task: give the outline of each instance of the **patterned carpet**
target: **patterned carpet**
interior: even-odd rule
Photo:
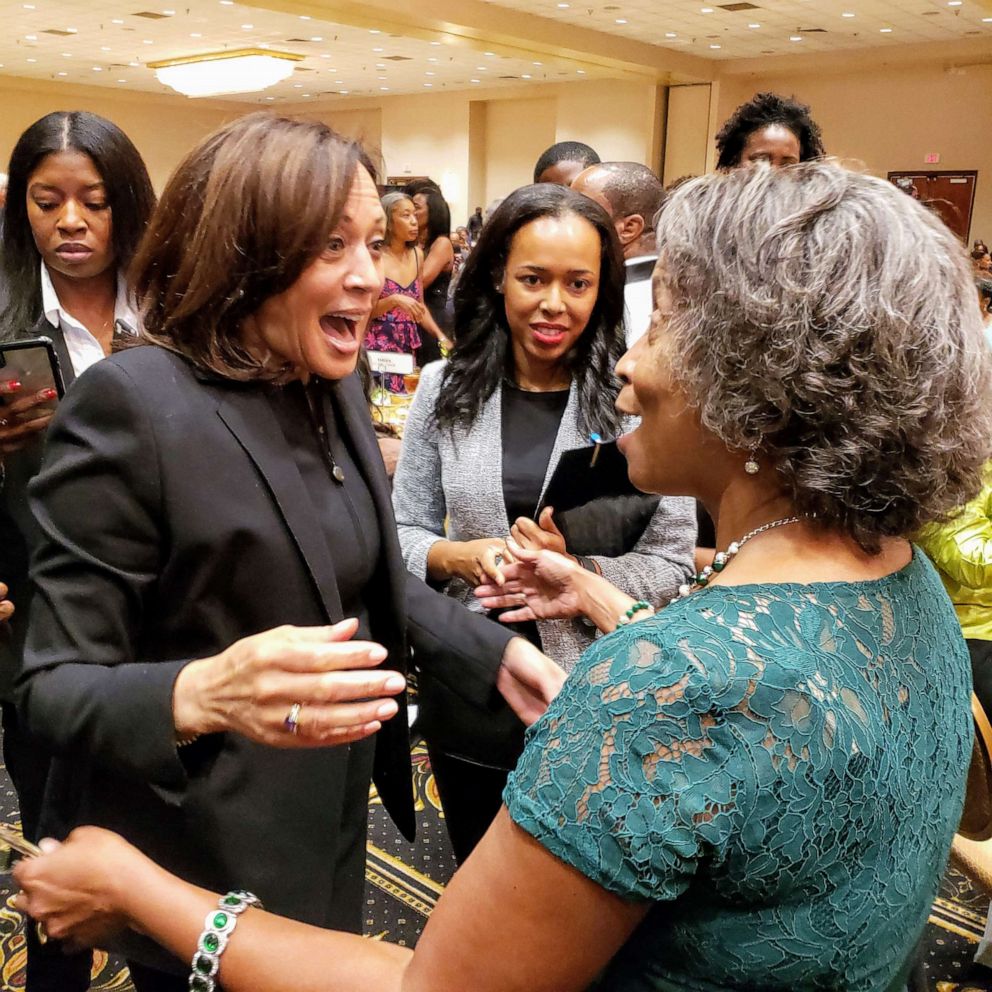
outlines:
[[[368,862],[366,872],[366,934],[413,947],[435,903],[456,868],[446,835],[439,800],[425,750],[420,745],[413,747],[418,833],[416,844],[408,844],[394,828],[373,791],[370,798]],[[988,900],[977,892],[965,877],[950,869],[944,881],[930,918],[924,950],[925,989],[929,992],[992,992],[992,972],[971,962],[983,930]],[[9,875],[0,875],[0,991],[23,992],[25,959],[21,915],[10,905],[14,895]],[[134,992],[126,970],[118,960],[99,951],[95,957],[92,989],[101,992]],[[16,800],[8,778],[0,765],[0,821],[17,824]]]

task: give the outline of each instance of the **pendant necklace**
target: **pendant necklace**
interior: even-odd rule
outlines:
[[[319,438],[319,447],[332,477],[337,484],[343,485],[345,478],[345,474],[342,468],[334,459],[323,414],[323,405],[319,393],[312,393],[310,388],[305,387],[305,393],[311,417]]]
[[[707,565],[694,578],[692,583],[683,584],[679,587],[676,599],[688,597],[694,592],[707,586],[713,574],[722,572],[729,563],[739,552],[743,546],[755,537],[770,530],[811,518],[812,514],[801,514],[775,520],[765,524],[750,531],[737,541],[731,543],[725,551],[717,552],[711,565]]]

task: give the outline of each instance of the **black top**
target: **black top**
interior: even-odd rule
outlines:
[[[315,379],[307,390],[299,381],[270,390],[269,400],[285,437],[289,453],[296,465],[317,512],[317,520],[330,552],[344,616],[359,618],[359,627],[355,639],[368,639],[370,635],[368,612],[363,596],[372,579],[380,552],[379,527],[371,495],[349,448],[341,436],[327,392],[320,381]],[[335,479],[334,467],[343,480]]]
[[[530,392],[522,390],[509,383],[504,383],[502,394],[502,480],[504,500],[510,525],[520,516],[533,518],[537,510],[548,466],[563,414],[568,402],[569,390],[545,392]]]

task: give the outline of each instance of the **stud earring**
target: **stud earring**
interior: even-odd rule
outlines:
[[[747,460],[744,465],[745,472],[750,475],[757,475],[761,468],[756,460],[756,449],[752,449]]]

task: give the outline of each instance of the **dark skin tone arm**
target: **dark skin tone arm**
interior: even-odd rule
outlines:
[[[455,876],[438,903],[414,953],[389,944],[322,930],[251,909],[243,914],[221,960],[220,978],[227,992],[266,992],[285,987],[288,966],[296,992],[467,992],[578,992],[585,989],[642,920],[651,904],[624,902],[558,859],[512,822],[504,808],[475,852]],[[23,891],[18,905],[44,924],[50,936],[79,943],[99,943],[124,924],[149,935],[183,959],[191,959],[206,914],[216,906],[218,896],[188,884],[162,870],[114,834],[95,828],[81,828],[45,856],[20,862],[15,872]],[[560,945],[567,934],[567,953],[549,953]]]

